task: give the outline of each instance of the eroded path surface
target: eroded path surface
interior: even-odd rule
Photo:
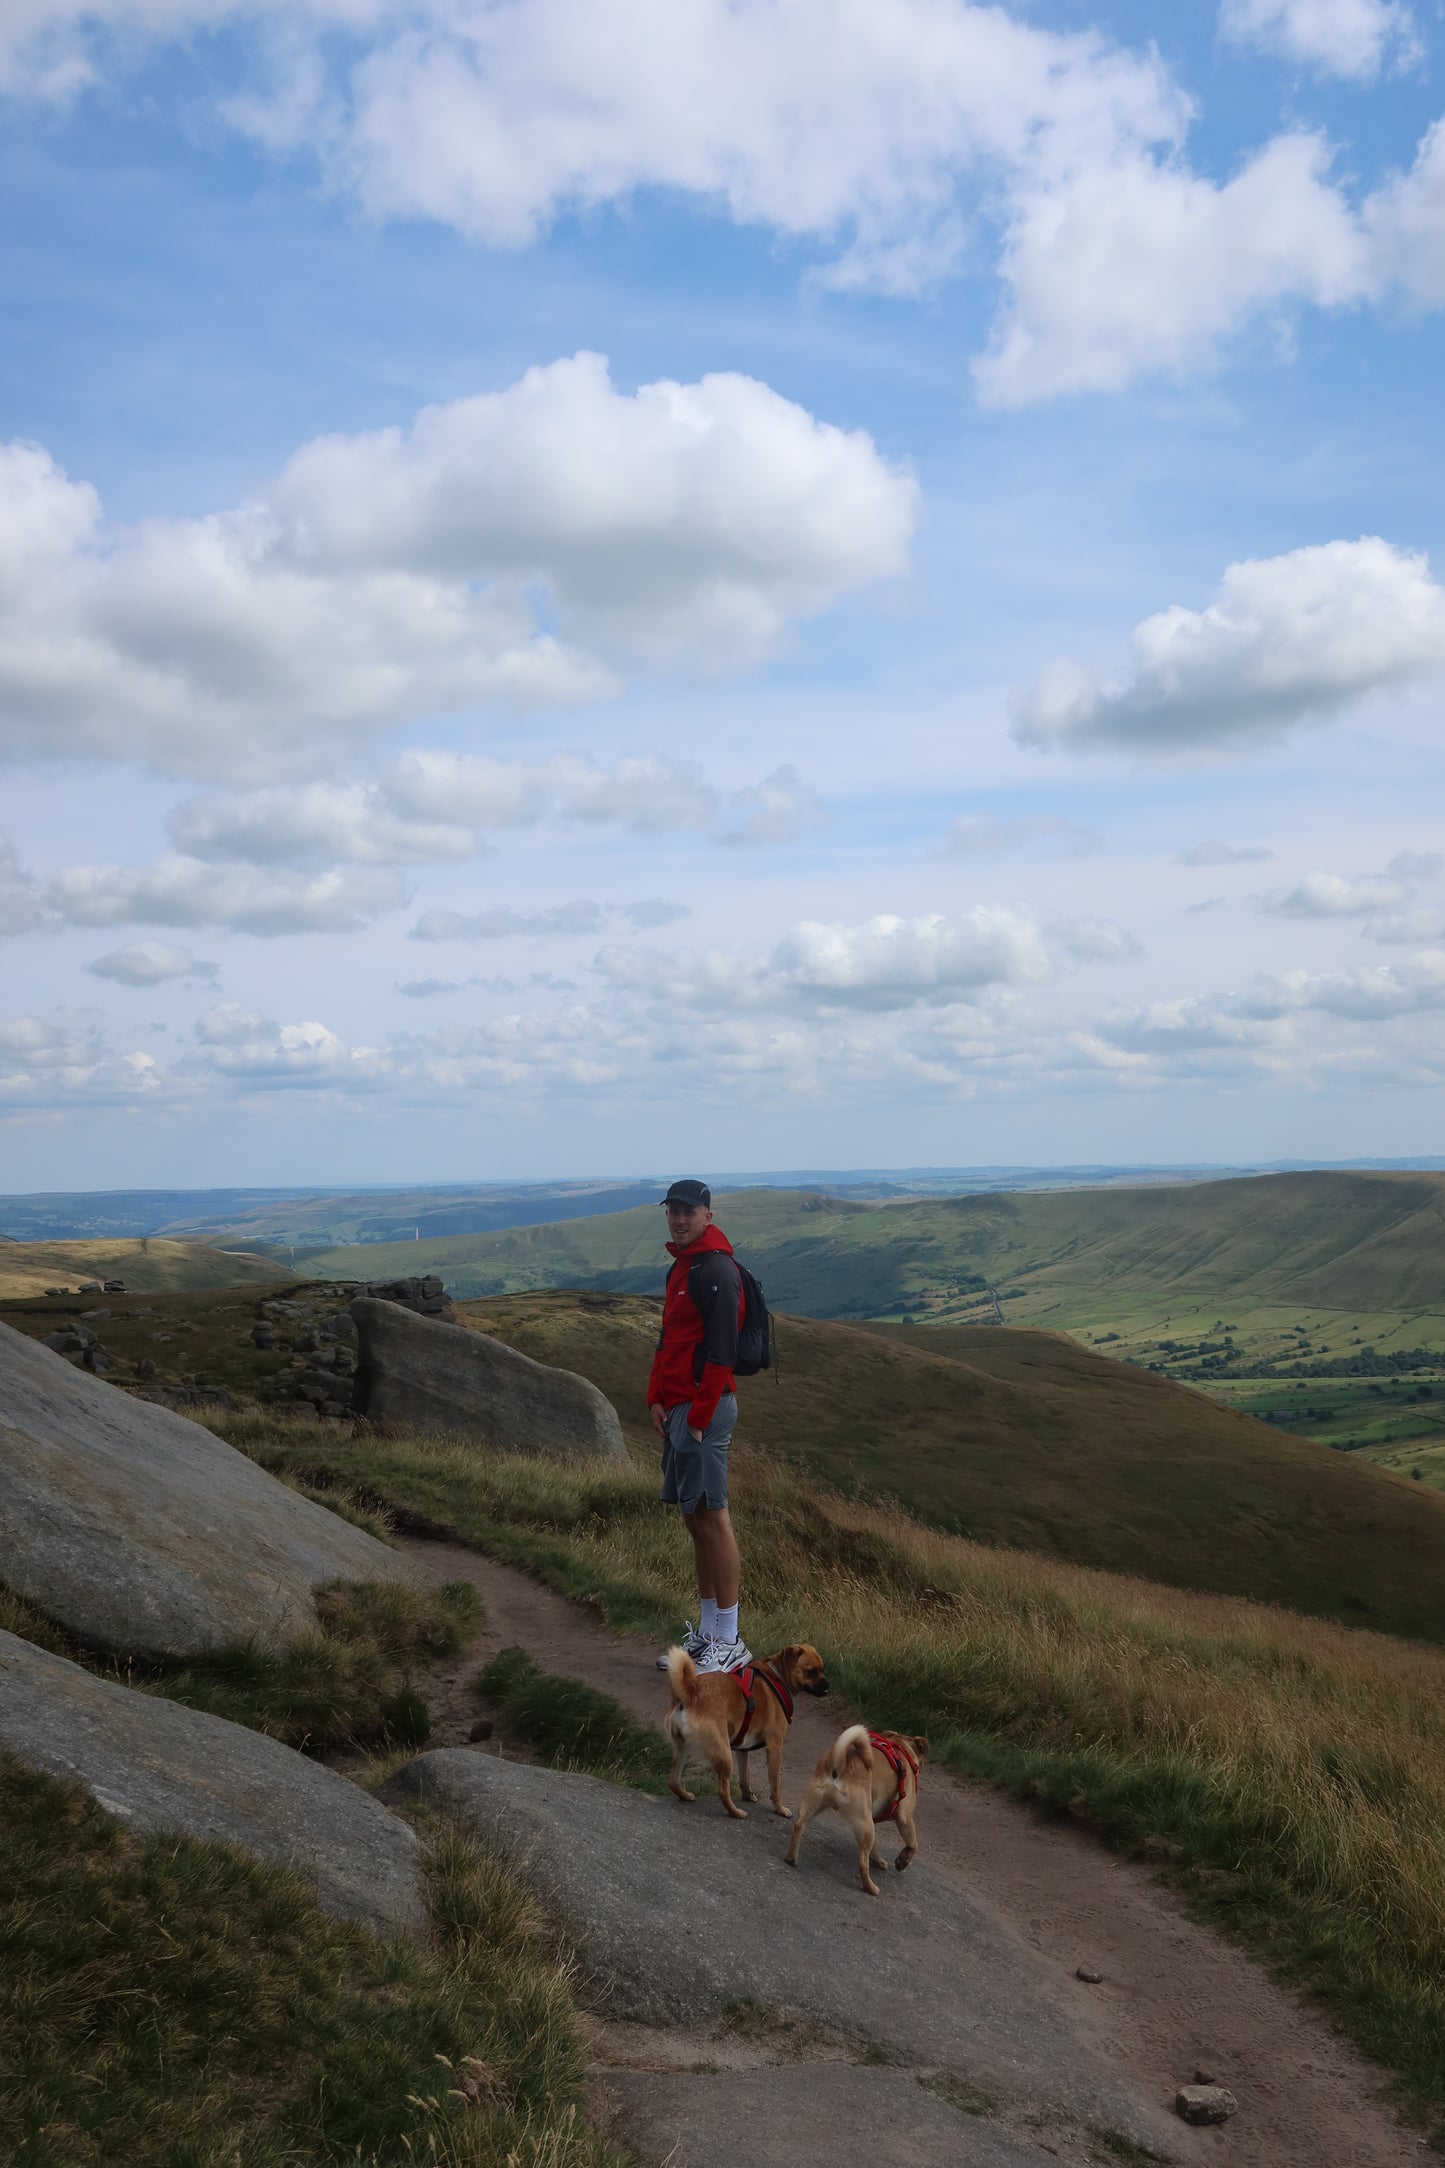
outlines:
[[[1397,2168],[1429,2158],[1424,2141],[1402,2127],[1380,2097],[1380,2078],[1331,2028],[1214,1933],[1193,1923],[1145,1869],[1118,1861],[1080,1833],[1046,1823],[988,1790],[928,1769],[920,1806],[921,1865],[871,1901],[856,1889],[851,1844],[833,1816],[811,1829],[802,1858],[845,1895],[840,1966],[866,1967],[864,1950],[892,1916],[900,1936],[930,1884],[978,1924],[975,1935],[958,1928],[955,1965],[1008,1965],[1015,1950],[1019,1977],[1046,1990],[1056,2058],[1070,2041],[1139,2108],[1135,2141],[1162,2130],[1173,2158],[1234,2168]],[[597,2069],[625,2134],[648,2159],[697,2168],[738,2145],[740,2108],[749,2101],[747,2149],[759,2163],[834,2159],[843,2128],[855,2146],[870,2132],[891,2157],[989,2164],[1041,2159],[1116,2160],[1086,2129],[1048,2111],[1031,2131],[1012,2112],[991,2120],[962,2112],[946,2081],[852,2063],[836,2029],[760,2024],[751,2034],[682,2013],[674,2024],[599,2023]],[[488,1599],[488,1629],[467,1657],[439,1666],[425,1685],[437,1748],[463,1744],[478,1710],[466,1684],[493,1649],[519,1643],[544,1667],[584,1678],[645,1720],[660,1721],[668,1698],[649,1643],[611,1632],[594,1614],[462,1545],[403,1539],[443,1579],[473,1581]],[[701,1793],[693,1808],[662,1802],[648,1811],[744,1838],[762,1878],[786,1849],[786,1829],[761,1801],[746,1824],[728,1828],[718,1804]],[[784,1799],[794,1805],[811,1766],[850,1715],[840,1704],[800,1702],[784,1765]],[[1190,2130],[1170,2114],[1175,2090],[1202,2071],[1231,2086],[1240,2112],[1221,2129]],[[765,1890],[802,1880],[760,1881],[756,1935],[770,1932]],[[1074,1977],[1080,1964],[1104,1975],[1095,1986]],[[949,2064],[935,2042],[919,2065]],[[698,1845],[699,1869],[716,1840]]]

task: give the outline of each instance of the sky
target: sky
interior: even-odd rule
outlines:
[[[1445,10],[1438,0],[1117,0],[171,0],[3,0],[0,64],[0,1189],[453,1181],[746,1167],[1391,1158],[1445,1151],[1445,397]]]

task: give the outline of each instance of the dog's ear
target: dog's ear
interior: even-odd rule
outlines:
[[[781,1666],[788,1675],[796,1668],[803,1655],[803,1646],[799,1644],[789,1644],[781,1653],[779,1660]]]
[[[909,1742],[913,1749],[916,1757],[920,1763],[928,1757],[930,1741],[926,1735],[916,1735],[911,1738]]]

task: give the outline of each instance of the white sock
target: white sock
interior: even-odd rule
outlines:
[[[714,1630],[716,1637],[724,1643],[730,1645],[736,1641],[738,1636],[738,1605],[726,1609],[720,1606],[715,1606],[715,1625]]]
[[[700,1632],[707,1639],[715,1638],[717,1630],[717,1606],[714,1598],[702,1597],[700,1601],[701,1610],[700,1623]]]

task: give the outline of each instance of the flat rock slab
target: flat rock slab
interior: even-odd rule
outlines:
[[[878,1900],[858,1890],[852,1842],[826,1818],[810,1830],[797,1869],[785,1865],[786,1826],[761,1805],[743,1822],[727,1822],[713,1798],[687,1806],[598,1781],[456,1747],[418,1756],[393,1777],[381,1795],[426,1798],[452,1813],[513,1866],[568,1929],[609,2017],[692,2026],[743,2001],[772,2005],[907,2063],[941,2066],[999,2099],[1005,2110],[1042,2111],[1062,2128],[1108,2128],[1162,2159],[1172,2153],[1176,2126],[1133,2094],[1073,2032],[1041,1960],[954,1882],[923,1864],[885,1877]]]
[[[7,1326],[0,1325],[0,1580],[88,1644],[139,1657],[186,1655],[247,1640],[278,1648],[315,1625],[314,1591],[327,1582],[414,1578],[408,1558],[291,1490],[205,1428],[166,1408],[133,1399]]]
[[[84,1784],[104,1810],[141,1835],[159,1832],[228,1843],[263,1861],[292,1868],[312,1882],[323,1908],[335,1916],[360,1920],[380,1935],[426,1931],[425,1850],[410,1826],[348,1780],[261,1733],[109,1681],[8,1633],[0,1632],[0,1745],[28,1765]]]
[[[909,2073],[879,2069],[813,2064],[717,2074],[610,2072],[604,2082],[618,2132],[643,2158],[675,2168],[716,2168],[719,2162],[741,2154],[750,2168],[795,2168],[844,2160],[920,2168],[1056,2168],[1056,2157],[950,2105]]]
[[[616,1409],[593,1384],[573,1372],[540,1363],[479,1331],[418,1314],[393,1302],[360,1296],[350,1306],[360,1336],[355,1407],[377,1426],[462,1433],[479,1445],[509,1453],[575,1455],[626,1459],[626,1449]]]

